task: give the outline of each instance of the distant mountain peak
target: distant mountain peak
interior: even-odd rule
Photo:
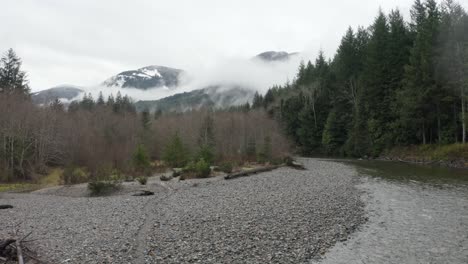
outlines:
[[[81,95],[84,91],[82,87],[71,85],[60,85],[52,88],[33,93],[31,95],[32,101],[37,104],[42,105],[46,105],[52,103],[56,98],[63,102],[68,102]]]
[[[145,90],[155,88],[164,88],[169,89],[178,85],[180,75],[183,71],[179,69],[172,68],[163,66],[152,65],[144,67],[135,70],[131,70],[122,72],[110,78],[103,82],[103,85],[108,87],[129,88],[134,88],[141,89]]]
[[[267,62],[280,61],[286,61],[290,59],[292,57],[298,54],[297,52],[291,53],[290,53],[283,51],[266,51],[255,56],[254,58]]]

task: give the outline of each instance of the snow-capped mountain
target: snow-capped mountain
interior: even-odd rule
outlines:
[[[71,85],[61,85],[55,87],[37,92],[31,94],[31,98],[34,103],[40,105],[45,105],[49,104],[55,100],[55,99],[59,99],[62,103],[67,103],[78,97],[85,92],[84,91],[83,88]]]
[[[253,58],[266,62],[281,61],[285,61],[289,60],[292,56],[295,56],[299,54],[297,53],[290,53],[283,51],[268,51],[259,54]]]
[[[163,88],[170,89],[178,86],[179,82],[179,78],[183,71],[179,69],[177,69],[161,66],[156,66],[148,66],[135,70],[131,70],[122,72],[110,78],[103,82],[103,85],[108,87],[129,88],[134,88],[146,90],[156,88]]]

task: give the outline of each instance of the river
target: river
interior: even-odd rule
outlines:
[[[358,188],[362,189],[369,221],[351,236],[348,241],[339,243],[327,252],[320,263],[459,263],[468,264],[468,170],[459,170],[440,167],[431,167],[392,162],[378,161],[340,161],[351,165],[356,169],[362,180]]]

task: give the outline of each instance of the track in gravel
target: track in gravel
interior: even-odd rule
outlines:
[[[171,195],[174,193],[172,188],[161,181],[160,185],[165,188],[168,192],[166,195],[157,199],[149,199],[145,204],[143,208],[143,212],[145,213],[145,217],[142,224],[137,233],[135,243],[138,245],[135,249],[136,258],[135,259],[135,263],[145,263],[145,256],[148,255],[148,247],[147,245],[148,235],[154,225],[157,215],[153,211],[153,209],[163,205],[164,201]]]

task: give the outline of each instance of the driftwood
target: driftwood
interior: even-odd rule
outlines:
[[[295,169],[300,170],[306,170],[306,169],[303,164],[300,163],[296,161],[293,161],[289,163],[288,166]]]
[[[132,195],[133,196],[149,196],[154,195],[154,192],[146,190],[143,190],[139,191],[139,192]]]
[[[26,259],[26,263],[47,263],[35,257],[35,252],[31,251],[25,244],[36,240],[26,240],[33,232],[29,232],[26,236],[20,237],[18,228],[21,223],[15,225],[14,231],[12,233],[13,237],[5,239],[0,239],[0,261],[5,261],[3,262],[11,261],[11,262],[15,261],[19,264],[24,264]]]
[[[280,167],[281,166],[266,166],[268,167],[264,167],[247,170],[233,173],[229,174],[224,177],[226,180],[235,179],[235,178],[244,177],[254,174],[271,171]]]
[[[22,253],[21,244],[20,240],[17,240],[15,241],[17,254],[18,264],[24,264],[23,254]]]

